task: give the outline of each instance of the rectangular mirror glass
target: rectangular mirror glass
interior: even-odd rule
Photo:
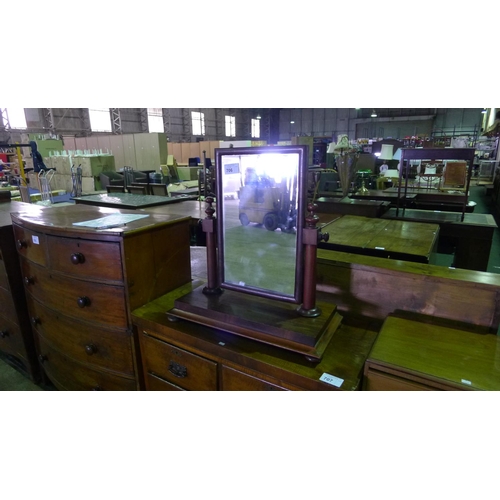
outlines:
[[[307,167],[307,146],[284,146],[276,147],[232,148],[215,150],[217,177],[216,210],[217,216],[218,260],[219,281],[222,287],[262,296],[299,303],[302,297],[302,229],[303,225]]]

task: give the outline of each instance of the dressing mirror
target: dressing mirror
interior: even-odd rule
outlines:
[[[216,207],[218,251],[218,274],[220,287],[289,302],[300,303],[302,298],[303,266],[302,233],[306,195],[307,155],[306,146],[282,146],[277,147],[228,148],[215,150],[217,177]]]

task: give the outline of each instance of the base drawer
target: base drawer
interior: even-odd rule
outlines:
[[[32,323],[37,332],[55,348],[82,363],[92,365],[97,369],[103,368],[128,375],[134,375],[134,367],[131,336],[125,329],[119,330],[111,330],[75,320],[44,306],[36,300],[28,296],[28,305]]]
[[[134,391],[138,389],[136,381],[132,379],[128,379],[97,371],[74,361],[74,360],[65,356],[49,346],[42,338],[39,338],[39,360],[47,376],[58,389],[75,391],[82,390]]]
[[[25,358],[26,354],[24,344],[19,326],[0,314],[0,350],[15,356]]]
[[[8,279],[7,273],[3,259],[0,258],[0,288],[3,288],[10,291],[10,287]]]
[[[200,391],[207,390],[217,390],[217,363],[211,361],[169,344],[158,340],[148,335],[143,333],[140,340],[144,370],[144,374],[154,374],[184,389]]]
[[[222,380],[221,382],[223,391],[252,391],[287,390],[281,386],[244,373],[226,366],[222,366]]]
[[[365,390],[372,391],[426,391],[433,390],[433,388],[419,383],[395,376],[373,370],[368,370],[368,372],[365,376]]]
[[[17,313],[11,293],[7,290],[0,288],[0,313],[4,316],[8,318],[12,321],[17,321]]]
[[[148,373],[146,376],[146,390],[151,391],[184,391],[184,389],[165,380],[159,377],[154,374]]]

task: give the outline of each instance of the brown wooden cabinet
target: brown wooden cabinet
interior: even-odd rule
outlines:
[[[500,336],[489,333],[477,333],[459,328],[428,317],[420,320],[389,316],[383,326],[365,364],[363,388],[366,390],[393,391],[424,390],[500,390]]]
[[[28,317],[27,309],[18,257],[16,250],[10,211],[25,204],[13,202],[0,205],[0,349],[6,360],[24,372],[29,378],[35,382],[39,380],[39,372],[35,354],[34,342]],[[33,211],[38,212],[35,208]]]
[[[227,390],[231,391],[276,390],[355,390],[360,389],[364,361],[376,337],[377,331],[370,323],[344,321],[334,334],[319,364],[309,361],[303,355],[184,320],[170,321],[166,312],[172,308],[176,298],[190,291],[203,283],[195,278],[193,282],[155,300],[132,312],[132,319],[139,337],[146,390],[191,390],[200,391]],[[339,381],[336,386],[320,379],[326,374]]]
[[[15,240],[21,263],[20,267],[40,363],[45,374],[56,387],[63,390],[136,390],[141,388],[142,380],[137,341],[133,333],[130,311],[183,284],[190,281],[189,218],[151,214],[146,218],[129,222],[123,227],[101,230],[73,226],[75,222],[88,221],[114,214],[130,214],[131,212],[87,206],[72,206],[47,209],[36,218],[22,212],[12,213]]]

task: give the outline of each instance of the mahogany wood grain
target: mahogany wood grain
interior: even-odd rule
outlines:
[[[272,391],[274,390],[279,391],[288,390],[281,385],[279,381],[272,383],[257,376],[253,376],[235,369],[222,365],[221,368],[221,389],[225,391]]]
[[[152,229],[145,234],[125,239],[124,246],[126,281],[128,290],[130,309],[134,309],[155,299],[165,293],[175,289],[191,280],[191,269],[189,247],[190,240],[188,219],[181,219],[168,225]]]
[[[144,367],[145,373],[159,376],[165,380],[187,390],[208,391],[213,390],[217,390],[217,363],[147,335],[143,335],[141,339],[141,349],[143,353]]]
[[[20,227],[14,225],[14,236],[19,253],[33,262],[42,265],[47,265],[47,249],[46,236],[42,233],[30,230]]]
[[[190,280],[189,241],[189,217],[151,214],[122,226],[105,230],[75,226],[75,223],[99,219],[107,215],[137,215],[138,212],[80,205],[72,205],[35,213],[21,207],[11,215],[14,227],[26,243],[19,245],[17,251],[21,257],[22,287],[29,299],[32,328],[39,345],[40,363],[49,379],[60,389],[80,390],[95,387],[114,390],[135,390],[141,388],[143,380],[138,350],[138,339],[133,333],[130,317],[130,306],[138,307]]]
[[[18,253],[15,242],[10,212],[25,204],[15,202],[3,203],[0,207],[0,351],[8,355],[6,359],[11,360],[14,365],[22,370],[32,381],[37,382],[40,377],[38,365],[36,358],[34,341],[29,321],[19,261]],[[32,209],[33,213],[38,213],[40,209]]]
[[[119,242],[106,242],[69,238],[60,238],[53,236],[47,236],[48,251],[51,258],[50,266],[53,270],[76,277],[80,277],[102,281],[123,281],[123,274],[122,267],[116,264],[121,258]],[[78,256],[76,259],[71,257]]]
[[[318,290],[327,293],[336,304],[342,314],[352,314],[382,321],[390,314],[396,311],[409,311],[466,323],[495,334],[500,325],[500,276],[496,274],[458,269],[450,269],[445,267],[364,256],[318,249]]]
[[[41,362],[44,369],[50,379],[59,390],[71,390],[69,391],[91,390],[130,391],[138,389],[137,382],[132,378],[128,378],[101,371],[91,369],[88,365],[83,365],[66,356],[46,343],[43,338],[39,337],[39,350]]]
[[[329,233],[330,237],[328,241],[317,245],[324,249],[338,250],[366,255],[425,263],[429,263],[437,246],[439,231],[439,225],[386,219],[376,219],[364,217],[346,215],[324,226],[323,230]]]
[[[149,391],[186,391],[182,388],[165,380],[158,376],[147,373],[146,376],[146,389]]]
[[[21,359],[25,359],[26,356],[25,347],[22,334],[19,325],[11,321],[0,313],[0,351],[7,353]]]
[[[500,336],[492,334],[481,334],[433,323],[431,318],[425,323],[391,315],[386,319],[367,360],[365,373],[369,380],[373,370],[401,379],[403,385],[410,381],[418,381],[430,387],[435,386],[450,389],[500,390]],[[384,388],[384,384],[376,383],[375,387]]]
[[[355,390],[360,388],[364,362],[379,329],[380,323],[362,319],[344,320],[333,336],[319,363],[308,362],[303,355],[225,332],[219,329],[198,325],[185,321],[170,322],[165,312],[172,308],[176,298],[203,284],[200,279],[188,284],[147,304],[133,312],[132,317],[142,343],[144,334],[165,342],[223,365],[228,365],[244,373],[258,373],[263,380],[278,380],[286,384],[304,390]],[[324,372],[341,378],[343,382],[340,388],[328,384],[319,380]],[[323,293],[319,299],[326,301],[327,297]],[[146,357],[143,350],[142,357]],[[145,366],[148,359],[144,359]]]
[[[123,287],[82,280],[77,280],[50,272],[46,269],[23,259],[22,264],[23,278],[33,281],[25,286],[26,292],[43,303],[48,307],[62,312],[69,317],[106,325],[125,328],[128,324],[125,291]],[[80,299],[85,299],[86,304],[82,307],[79,303]]]
[[[38,333],[50,344],[61,352],[67,353],[71,357],[78,361],[104,369],[119,372],[133,376],[134,372],[132,345],[132,334],[122,329],[115,330],[107,329],[101,326],[97,329],[95,323],[88,323],[81,321],[77,321],[57,312],[36,300],[28,297],[28,303],[34,327]],[[86,349],[90,346],[94,347],[90,349]]]

